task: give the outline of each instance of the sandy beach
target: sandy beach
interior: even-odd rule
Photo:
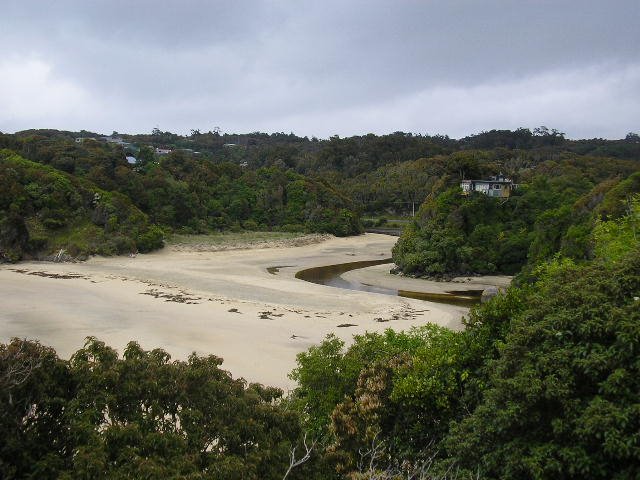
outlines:
[[[313,284],[295,278],[295,273],[305,268],[356,261],[388,258],[396,238],[383,235],[367,234],[358,237],[319,239],[309,244],[215,251],[195,248],[169,247],[155,253],[133,257],[96,257],[81,263],[55,263],[29,262],[0,266],[0,289],[2,296],[0,315],[0,342],[16,336],[36,339],[55,348],[60,356],[66,358],[83,345],[86,336],[95,336],[120,351],[131,340],[136,340],[146,349],[163,348],[175,358],[184,359],[191,353],[213,354],[224,358],[223,367],[237,377],[289,389],[294,385],[286,376],[295,366],[296,354],[319,342],[331,332],[349,342],[353,335],[390,328],[405,329],[430,322],[456,329],[461,327],[460,320],[467,310],[461,307]],[[417,290],[425,281],[389,275],[389,265],[381,265],[344,274],[372,284]],[[498,279],[487,284],[500,284]]]

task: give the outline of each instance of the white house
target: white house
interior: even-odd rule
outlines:
[[[512,180],[506,177],[502,174],[490,177],[486,180],[463,180],[460,185],[463,195],[468,195],[472,192],[479,192],[488,196],[493,197],[508,198],[513,190],[517,188],[517,184],[514,184]]]

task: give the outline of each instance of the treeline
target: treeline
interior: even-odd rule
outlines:
[[[137,156],[141,146],[180,150],[186,155],[217,164],[230,163],[254,170],[274,166],[295,171],[306,176],[321,177],[344,194],[355,200],[357,209],[370,214],[390,213],[395,214],[408,214],[414,202],[424,200],[425,188],[403,186],[402,180],[415,178],[407,176],[403,164],[421,159],[426,160],[444,159],[440,163],[447,163],[447,158],[457,152],[461,158],[475,158],[485,164],[492,163],[494,174],[500,171],[510,175],[516,174],[523,165],[533,165],[567,156],[588,156],[619,159],[640,159],[640,135],[631,132],[622,140],[591,139],[570,140],[557,130],[540,127],[535,129],[491,130],[457,140],[441,135],[424,135],[401,132],[378,136],[373,134],[341,138],[337,136],[322,140],[281,133],[222,134],[216,131],[202,132],[194,130],[187,137],[156,129],[150,134],[126,135],[113,132],[113,137],[130,143],[119,150],[120,159],[126,151]],[[89,139],[101,137],[93,132],[64,132],[53,130],[30,130],[11,135],[0,135],[0,144],[19,152],[25,157],[38,162],[55,163],[56,168],[73,169],[72,159],[83,155],[83,150],[92,150],[91,156],[96,156],[96,149],[104,143],[87,141],[80,147],[72,145],[75,138]],[[439,176],[451,169],[443,167],[438,174],[432,168],[432,174]],[[468,179],[472,171],[457,170],[456,174],[466,173]],[[379,179],[388,177],[390,181],[381,183]]]
[[[374,170],[362,173],[352,177],[333,175],[335,184],[346,195],[350,196],[361,210],[368,215],[400,215],[409,216],[431,193],[439,193],[449,187],[458,186],[463,179],[483,179],[501,173],[519,183],[527,183],[538,168],[543,174],[548,165],[556,165],[555,171],[563,171],[563,166],[572,171],[576,162],[587,161],[589,170],[598,169],[598,164],[626,165],[618,173],[613,167],[609,171],[612,176],[628,174],[640,160],[640,143],[635,143],[631,134],[628,140],[616,142],[604,141],[606,147],[596,148],[598,142],[584,141],[564,141],[559,144],[525,149],[521,148],[493,147],[481,148],[484,142],[473,142],[454,152],[383,165]],[[629,148],[625,155],[617,151],[616,145]],[[594,148],[578,148],[580,142],[584,142]],[[588,176],[593,177],[592,171]]]
[[[135,144],[151,145],[155,147],[188,149],[209,157],[216,161],[246,161],[252,169],[281,163],[301,173],[324,171],[334,171],[350,177],[376,169],[380,166],[466,150],[536,150],[543,156],[551,153],[568,152],[579,154],[619,158],[637,158],[640,153],[640,137],[635,133],[629,133],[624,139],[616,140],[593,139],[575,140],[566,139],[563,133],[543,126],[534,129],[522,128],[515,130],[492,130],[458,139],[452,139],[445,135],[427,135],[398,132],[385,135],[370,134],[342,138],[336,135],[324,140],[281,133],[268,134],[259,132],[240,134],[192,131],[187,137],[156,129],[149,135],[116,135]],[[75,133],[67,132],[69,136],[99,136],[88,132]],[[20,135],[38,133],[41,131],[27,131]]]
[[[616,220],[598,220],[593,228],[594,259],[580,263],[563,256],[538,264],[529,280],[471,311],[464,331],[456,332],[436,326],[358,336],[350,347],[334,336],[298,356],[298,366],[290,375],[299,385],[287,398],[279,390],[235,380],[220,368],[221,358],[192,356],[186,361],[172,361],[163,350],[145,351],[131,342],[120,358],[115,351],[92,337],[68,362],[37,342],[15,340],[0,347],[0,474],[5,478],[102,478],[385,479],[633,479],[640,468],[640,412],[637,405],[640,388],[640,312],[638,294],[640,287],[640,196],[634,195],[626,212]]]

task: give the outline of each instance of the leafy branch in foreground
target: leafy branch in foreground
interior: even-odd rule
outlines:
[[[37,343],[15,339],[8,345],[0,345],[0,377],[7,388],[0,389],[0,437],[4,439],[0,446],[0,477],[5,478],[26,478],[35,475],[39,478],[81,477],[103,479],[140,477],[159,478],[280,479],[287,470],[308,461],[315,444],[306,443],[297,414],[280,406],[281,390],[235,379],[220,367],[222,360],[214,356],[200,357],[194,354],[186,361],[172,361],[169,355],[161,349],[145,351],[137,343],[131,342],[120,357],[116,351],[94,338],[89,338],[84,347],[76,352],[69,361],[59,360],[53,350]],[[290,446],[299,442],[307,447],[303,458],[290,457]]]

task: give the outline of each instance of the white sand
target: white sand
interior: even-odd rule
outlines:
[[[404,329],[429,322],[460,329],[464,308],[372,293],[352,291],[312,284],[295,278],[295,272],[308,267],[388,257],[396,238],[383,235],[367,234],[358,237],[329,239],[321,243],[297,247],[210,252],[165,250],[135,257],[97,257],[83,263],[69,264],[32,262],[0,266],[0,291],[2,295],[0,314],[0,341],[5,342],[14,336],[36,339],[55,348],[65,359],[83,345],[85,337],[94,336],[121,351],[128,341],[136,339],[145,349],[164,348],[175,358],[185,359],[192,351],[224,357],[223,367],[235,376],[288,389],[294,385],[286,376],[295,366],[295,356],[332,332],[349,342],[352,335],[389,328]],[[403,279],[388,275],[389,265],[347,275],[364,275],[369,282],[384,285]],[[38,274],[77,274],[83,277],[64,279]],[[269,266],[285,266],[275,275],[266,272]],[[356,324],[350,327],[337,327],[345,323]],[[178,295],[169,300],[161,295]]]

